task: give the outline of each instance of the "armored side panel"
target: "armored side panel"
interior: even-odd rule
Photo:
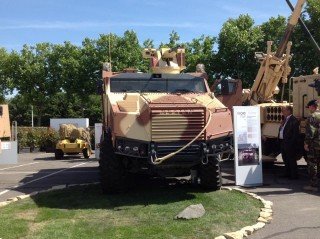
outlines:
[[[308,85],[314,85],[315,82],[320,81],[320,74],[316,74],[314,75],[310,75],[295,77],[292,78],[292,85],[293,89],[292,94],[294,108],[293,109],[293,114],[297,117],[302,119],[308,117],[309,113],[309,112],[306,108],[307,103],[311,100],[315,99],[319,99],[319,95],[316,87],[311,87]]]

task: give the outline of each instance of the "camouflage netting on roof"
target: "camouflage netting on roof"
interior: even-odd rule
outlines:
[[[72,124],[61,124],[59,130],[59,135],[61,139],[63,139],[70,138],[71,132],[75,129],[77,129],[75,128],[77,127]]]
[[[79,138],[87,141],[90,142],[90,134],[86,129],[82,128],[77,128],[73,129],[71,133],[70,138],[75,139],[79,139]]]
[[[66,139],[66,138],[74,140],[77,139],[81,139],[85,140],[89,142],[90,140],[90,134],[86,129],[82,128],[78,128],[72,124],[62,124],[60,125],[59,134],[61,139]]]

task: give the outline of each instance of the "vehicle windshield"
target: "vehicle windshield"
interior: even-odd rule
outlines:
[[[176,93],[202,93],[206,92],[206,89],[204,81],[202,78],[182,79],[165,79],[161,78],[139,79],[135,79],[129,78],[131,79],[119,78],[111,78],[110,86],[111,92],[153,92]]]

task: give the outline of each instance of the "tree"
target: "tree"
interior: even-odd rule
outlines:
[[[175,48],[183,45],[184,44],[179,44],[180,37],[178,33],[175,31],[173,29],[169,35],[169,43],[163,43],[161,42],[159,47],[162,48],[162,47]]]
[[[279,17],[272,17],[266,22],[261,24],[261,29],[263,33],[263,40],[260,45],[259,48],[264,52],[266,51],[267,43],[267,41],[273,41],[272,49],[274,52],[279,45],[279,44],[284,34],[286,27],[287,22],[286,18],[282,16],[277,16]]]
[[[13,80],[16,74],[16,69],[18,69],[19,65],[19,58],[18,54],[14,51],[10,53],[7,52],[4,48],[0,48],[0,103],[5,101],[5,96],[13,92],[14,88]]]
[[[318,52],[319,51],[315,51],[314,47],[309,38],[304,32],[300,25],[297,25],[292,37],[293,43],[292,47],[293,57],[291,65],[294,70],[295,76],[303,74],[312,74],[312,70],[316,67],[320,65],[320,56]],[[302,18],[305,23],[318,44],[320,44],[320,5],[319,1],[315,0],[309,0],[306,6],[306,10],[302,16]]]
[[[196,65],[200,63],[204,64],[206,69],[206,71],[210,76],[214,74],[213,67],[215,53],[214,50],[214,45],[216,41],[215,37],[206,36],[202,35],[201,37],[193,39],[190,43],[186,43],[186,64],[187,68],[186,71],[189,72],[195,72],[196,70]]]
[[[143,47],[146,48],[154,48],[154,45],[153,40],[149,39],[146,39],[143,43]]]
[[[7,65],[6,63],[8,58],[8,54],[6,50],[4,48],[0,48],[0,103],[3,103],[5,99],[5,96],[8,91],[8,83],[9,85],[7,74]]]
[[[96,90],[96,83],[101,77],[101,71],[102,65],[101,60],[99,57],[97,46],[97,41],[86,38],[82,43],[80,62],[79,63],[80,65],[78,82],[78,94],[82,96],[84,101],[88,100],[90,94],[95,94]]]
[[[31,126],[31,108],[30,104],[26,102],[26,101],[22,95],[17,94],[12,98],[8,100],[9,107],[9,111],[10,119],[16,121],[19,126]]]
[[[219,50],[216,56],[214,67],[216,72],[219,72],[226,76],[231,76],[241,78],[245,87],[251,86],[255,78],[258,66],[254,59],[254,52],[258,50],[260,44],[263,40],[263,34],[260,27],[254,25],[254,20],[248,15],[241,15],[236,19],[230,19],[225,22],[219,34],[218,40]]]
[[[17,73],[14,79],[15,86],[18,91],[18,93],[22,95],[26,103],[34,106],[34,110],[37,121],[37,125],[40,126],[43,113],[46,107],[51,95],[58,91],[60,88],[60,86],[53,75],[55,74],[51,71],[53,62],[55,61],[51,61],[52,45],[48,43],[39,43],[34,46],[30,46],[24,45],[20,55],[19,62],[19,67],[16,69]]]

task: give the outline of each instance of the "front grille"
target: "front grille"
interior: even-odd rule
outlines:
[[[151,124],[152,141],[157,142],[187,141],[194,139],[201,131],[205,125],[205,108],[192,108],[194,109],[176,110],[168,110],[152,109],[151,114],[152,119]],[[204,140],[205,131],[198,139],[199,140]]]
[[[199,144],[193,144],[191,145],[179,153],[174,156],[178,157],[193,157],[200,158],[201,153]],[[175,152],[184,146],[185,145],[178,144],[180,145],[167,145],[169,144],[163,145],[159,144],[158,146],[157,144],[157,157],[162,157],[174,152]],[[184,143],[187,144],[187,142]]]

